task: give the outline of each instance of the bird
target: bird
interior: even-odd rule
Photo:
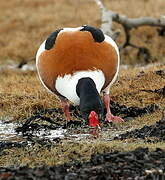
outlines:
[[[36,65],[39,78],[44,87],[50,92],[56,95],[60,101],[67,121],[71,121],[71,116],[69,110],[69,104],[72,103],[79,106],[80,112],[83,118],[88,121],[88,125],[91,127],[100,127],[100,118],[103,117],[105,106],[106,112],[105,122],[121,122],[125,121],[121,117],[115,116],[111,113],[110,106],[110,86],[116,81],[119,71],[120,59],[119,50],[114,40],[110,37],[102,32],[99,28],[87,25],[84,25],[79,27],[71,27],[58,29],[51,33],[47,38],[40,46],[36,54]]]

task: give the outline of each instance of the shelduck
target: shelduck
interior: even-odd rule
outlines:
[[[99,126],[99,118],[103,113],[103,103],[105,106],[107,111],[105,120],[109,122],[123,122],[122,118],[112,115],[110,108],[110,98],[109,93],[111,85],[115,82],[119,71],[119,65],[120,61],[119,52],[118,48],[115,42],[108,36],[104,34],[100,29],[90,26],[85,25],[80,27],[74,28],[67,28],[59,29],[54,32],[42,43],[37,52],[36,59],[36,64],[39,78],[45,88],[51,92],[58,96],[61,101],[66,118],[68,121],[71,119],[69,111],[69,101],[76,105],[79,105],[80,111],[84,119],[88,120],[89,126]],[[103,102],[100,96],[101,93],[103,93]]]

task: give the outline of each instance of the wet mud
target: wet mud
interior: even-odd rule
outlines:
[[[116,140],[122,140],[130,138],[137,139],[142,139],[146,141],[146,142],[150,142],[154,143],[158,142],[165,141],[165,110],[162,115],[162,119],[161,120],[156,122],[155,124],[148,126],[146,125],[144,126],[140,129],[136,129],[132,131],[124,133],[125,134],[120,134],[119,136],[114,138]]]
[[[30,117],[26,119],[24,124],[20,126],[15,129],[17,133],[22,135],[23,137],[29,141],[36,143],[46,144],[50,141],[50,136],[51,132],[60,131],[68,130],[69,129],[71,134],[73,133],[72,132],[76,130],[81,129],[81,134],[84,133],[84,134],[89,133],[89,129],[88,124],[84,119],[83,120],[80,113],[78,107],[70,106],[70,110],[71,114],[74,119],[68,122],[64,119],[62,109],[58,108],[41,110],[36,112]],[[124,121],[130,120],[136,117],[141,116],[147,113],[151,113],[153,112],[159,108],[156,104],[152,104],[147,106],[143,108],[135,107],[128,107],[124,105],[121,105],[112,101],[111,102],[111,110],[114,115],[118,115],[124,118],[126,120]],[[51,137],[51,138],[54,142],[58,141],[64,137],[64,136],[59,137],[53,136],[55,137]],[[107,126],[107,122],[103,121],[102,122],[102,126],[105,127]],[[106,113],[105,115],[104,113],[104,119],[105,117]]]
[[[10,149],[15,147],[20,148],[24,147],[28,145],[28,142],[24,141],[25,142],[7,142],[3,141],[5,142],[0,142],[0,155],[1,153],[4,149]]]
[[[62,128],[65,129],[71,127],[85,126],[89,125],[83,120],[78,107],[70,106],[70,110],[72,118],[73,117],[77,119],[67,122],[61,116],[63,113],[62,109],[58,108],[41,110],[37,112],[35,112],[32,116],[25,120],[25,123],[21,126],[15,129],[19,134],[20,132],[24,135],[35,132],[41,129],[48,129],[53,130],[58,128]],[[124,105],[121,105],[118,103],[111,101],[110,108],[111,106],[111,110],[114,115],[118,115],[125,119],[126,122],[129,118],[133,118],[144,115],[144,114],[151,113],[158,109],[160,107],[159,106],[155,104],[151,104],[143,108],[135,107],[128,107]],[[47,122],[47,124],[40,124],[36,122],[40,120],[43,122]],[[104,110],[104,119],[106,114],[106,110]]]
[[[83,120],[79,111],[78,107],[70,106],[71,115],[76,119],[69,122],[66,122],[63,117],[63,113],[62,109],[58,108],[50,109],[44,109],[34,112],[32,116],[24,120],[24,124],[19,126],[15,128],[16,134],[23,136],[23,141],[19,142],[5,141],[0,142],[0,150],[13,148],[14,147],[22,147],[28,145],[27,141],[28,142],[33,143],[38,143],[42,145],[49,144],[52,140],[54,143],[60,141],[64,137],[63,133],[66,130],[70,129],[70,131],[81,129],[81,134],[84,130],[84,133],[89,132],[89,128],[87,122]],[[135,107],[128,107],[115,102],[111,101],[111,110],[114,115],[118,115],[123,117],[126,121],[136,117],[141,116],[147,113],[151,113],[160,108],[156,104],[152,104],[147,106],[143,108]],[[120,139],[120,140],[128,138],[144,138],[152,135],[153,134],[162,140],[164,140],[165,138],[163,127],[165,127],[165,121],[157,122],[155,126],[145,126],[141,129],[139,129],[119,135],[118,137],[115,137],[115,139]],[[102,122],[102,127],[108,125],[104,122]],[[53,136],[55,137],[51,136],[51,131],[56,134]],[[162,130],[161,132],[160,127]]]
[[[165,151],[158,148],[154,151],[149,152],[148,148],[138,148],[133,151],[127,152],[119,152],[117,151],[109,153],[102,154],[92,155],[89,162],[83,163],[76,161],[58,166],[52,166],[32,168],[25,167],[15,168],[0,168],[0,179],[7,180],[20,180],[43,180],[47,179],[58,180],[77,180],[81,179],[86,180],[115,180],[122,179],[120,180],[131,179],[135,179],[139,180],[148,179],[148,180],[153,179],[153,180],[160,179],[165,179],[165,166],[164,168],[165,160]]]
[[[111,101],[111,105],[110,105],[112,113],[112,114],[121,116],[122,118],[126,120],[130,118],[133,118],[144,115],[144,114],[151,113],[158,109],[159,107],[159,106],[155,104],[151,104],[143,108],[138,107],[134,106],[128,107],[124,105],[120,105],[119,103],[114,103],[116,102]]]

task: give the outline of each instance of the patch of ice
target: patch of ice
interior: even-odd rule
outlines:
[[[70,135],[68,136],[76,140],[80,140],[85,139],[91,136],[91,134],[72,134],[74,135]]]
[[[12,138],[18,134],[15,132],[16,124],[14,123],[7,123],[1,120],[0,121],[0,139],[3,140],[8,140]]]
[[[42,130],[38,132],[37,133],[36,135],[40,137],[44,137],[50,139],[51,140],[57,138],[63,138],[64,137],[67,130],[65,129],[60,128],[60,129],[45,131],[46,130]]]

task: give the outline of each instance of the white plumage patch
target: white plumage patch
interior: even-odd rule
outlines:
[[[77,31],[81,31],[79,30],[83,29],[83,26],[79,27],[73,28],[63,28],[59,33],[60,35],[60,33],[72,31],[72,32]]]
[[[117,70],[114,76],[114,77],[110,83],[105,89],[104,92],[108,94],[109,94],[109,89],[112,84],[116,81],[119,70],[120,60],[119,50],[116,43],[115,42],[112,38],[104,34],[105,38],[105,40],[103,40],[115,48],[116,51],[118,56],[118,61]]]
[[[76,105],[79,105],[80,100],[76,92],[76,86],[78,82],[79,79],[86,77],[90,77],[95,82],[96,86],[97,89],[100,94],[100,92],[105,82],[105,78],[103,72],[101,70],[97,70],[93,71],[89,70],[90,71],[83,71],[77,72],[72,75],[65,75],[64,77],[60,77],[60,75],[56,80],[55,87],[58,92],[62,95],[64,96],[69,100]]]
[[[36,67],[38,64],[39,57],[45,50],[45,45],[46,39],[40,46],[37,52],[36,57]]]
[[[40,46],[37,52],[36,57],[36,65],[39,78],[42,84],[48,91],[52,93],[52,90],[51,92],[49,88],[47,88],[47,87],[42,80],[40,75],[38,67],[39,57],[45,50],[45,45],[46,39]]]

